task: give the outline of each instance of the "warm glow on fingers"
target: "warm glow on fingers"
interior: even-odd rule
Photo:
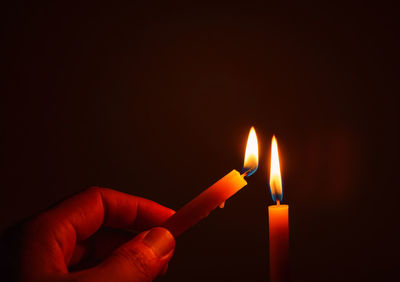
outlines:
[[[270,176],[270,189],[272,197],[275,202],[278,200],[278,201],[282,201],[283,193],[282,188],[282,184],[280,167],[277,141],[275,136],[273,136],[272,140],[271,151],[271,155]]]
[[[254,127],[251,127],[247,143],[244,162],[243,172],[248,176],[252,175],[257,169],[258,167],[258,143],[256,133]]]

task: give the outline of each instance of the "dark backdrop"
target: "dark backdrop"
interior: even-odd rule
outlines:
[[[178,3],[168,1],[158,4],[143,1],[101,6],[81,3],[33,4],[16,2],[3,9],[2,65],[6,70],[2,77],[1,142],[2,167],[0,209],[1,229],[91,185],[98,185],[149,198],[176,209],[235,167],[241,170],[248,131],[253,124],[258,132],[260,148],[260,168],[249,180],[249,185],[226,203],[226,209],[217,211],[178,239],[176,252],[164,281],[268,281],[267,206],[272,203],[268,190],[268,156],[271,136],[276,133],[279,142],[285,195],[283,202],[290,204],[291,256],[293,281],[397,281],[399,262],[398,226],[399,218],[397,203],[400,195],[398,181],[398,93],[394,86],[398,71],[395,19],[396,10],[387,4],[369,6],[347,3],[343,5],[315,3],[281,7],[269,3],[211,4]]]

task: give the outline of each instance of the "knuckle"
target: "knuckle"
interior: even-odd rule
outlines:
[[[88,188],[85,190],[89,193],[93,193],[94,195],[94,196],[98,197],[102,197],[103,194],[106,193],[112,189],[96,186],[92,186]]]
[[[86,192],[89,193],[92,197],[100,199],[102,197],[102,193],[107,189],[101,187],[95,186],[93,186],[88,188],[87,187]]]
[[[97,193],[101,192],[104,188],[102,188],[98,186],[92,186],[88,188],[87,187],[87,191],[95,193]]]

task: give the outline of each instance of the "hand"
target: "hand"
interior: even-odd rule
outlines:
[[[175,240],[169,231],[159,226],[175,212],[152,201],[104,188],[91,188],[62,202],[53,208],[41,214],[27,224],[23,234],[21,244],[19,273],[21,281],[151,281],[166,270],[168,262],[172,257],[175,245]],[[122,229],[147,230],[134,237]]]

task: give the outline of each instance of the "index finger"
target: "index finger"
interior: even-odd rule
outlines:
[[[128,228],[142,230],[160,225],[174,213],[174,211],[157,203],[147,199],[131,195],[107,188],[92,187],[62,202],[51,210],[47,211],[48,215],[55,222],[69,224],[75,229],[78,240],[83,240],[90,236],[102,226],[116,228]]]

